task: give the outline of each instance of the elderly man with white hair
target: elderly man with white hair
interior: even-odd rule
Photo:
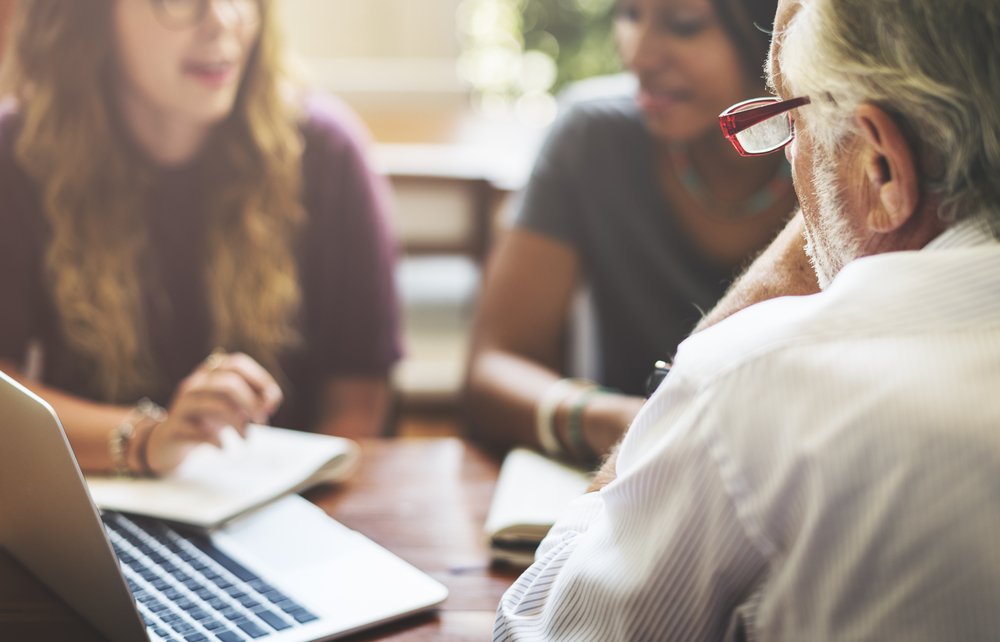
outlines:
[[[535,562],[504,596],[498,610],[494,640],[907,640],[1000,640],[1000,222],[1000,3],[995,0],[785,0],[779,4],[768,72],[776,96],[738,105],[721,115],[722,127],[743,155],[786,150],[803,210],[695,334],[681,346],[669,375],[647,403],[590,493],[576,501],[539,548]]]

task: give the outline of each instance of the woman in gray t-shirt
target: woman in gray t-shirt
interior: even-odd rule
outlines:
[[[576,101],[554,126],[520,202],[515,225],[503,235],[490,260],[477,323],[468,384],[468,399],[473,435],[498,446],[526,445],[586,462],[604,453],[619,439],[644,401],[646,379],[659,359],[667,362],[700,318],[721,297],[737,271],[775,236],[796,206],[788,164],[780,154],[750,159],[739,157],[719,130],[718,114],[736,102],[766,94],[761,76],[769,38],[754,26],[772,24],[776,0],[620,0],[615,27],[623,60],[639,82],[634,91]],[[567,318],[579,285],[588,287],[595,315],[599,368],[594,381],[565,380]]]

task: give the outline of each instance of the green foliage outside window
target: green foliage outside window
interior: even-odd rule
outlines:
[[[614,42],[612,26],[614,5],[614,0],[522,0],[522,30],[526,50],[541,50],[555,59],[558,72],[552,91],[557,92],[567,83],[598,75],[613,73],[622,70]]]
[[[550,123],[557,109],[553,95],[567,83],[593,76],[617,72],[621,69],[613,40],[612,27],[614,0],[462,0],[458,8],[457,23],[463,50],[459,63],[459,73],[472,84],[474,102],[480,111],[489,115],[513,112],[524,122],[541,125]]]

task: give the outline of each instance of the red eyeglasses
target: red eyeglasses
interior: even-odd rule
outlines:
[[[787,112],[810,102],[809,98],[803,97],[786,100],[768,97],[748,100],[734,105],[722,113],[719,118],[722,131],[742,156],[753,156],[766,154],[782,149],[794,139],[794,128]]]

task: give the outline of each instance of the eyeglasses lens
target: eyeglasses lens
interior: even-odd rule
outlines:
[[[213,1],[222,5],[221,11],[228,14],[240,24],[254,24],[260,16],[259,0],[153,0],[153,5],[161,21],[169,27],[180,28],[193,26],[201,21],[207,13]]]
[[[736,134],[736,138],[748,153],[761,153],[774,150],[787,143],[792,137],[791,123],[787,113],[783,113],[756,124]]]

